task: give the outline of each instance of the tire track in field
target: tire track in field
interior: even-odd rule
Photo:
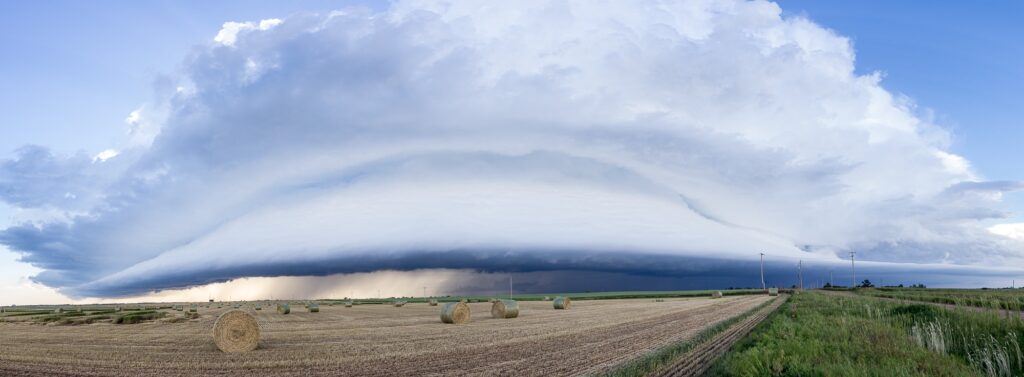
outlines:
[[[746,311],[760,303],[759,296],[750,296],[739,300],[717,303],[695,308],[688,308],[648,319],[599,329],[520,344],[505,344],[468,353],[462,350],[440,354],[435,353],[407,359],[377,370],[349,371],[356,375],[390,376],[416,374],[470,376],[513,375],[520,376],[583,375],[601,372],[652,349],[656,349],[693,335],[702,329]],[[457,363],[460,369],[452,369],[453,362]],[[679,328],[686,329],[683,333],[678,332]]]
[[[660,377],[693,377],[702,375],[712,364],[716,360],[731,348],[734,344],[747,335],[760,323],[786,301],[784,297],[780,297],[767,306],[759,310],[743,320],[733,325],[729,329],[718,334],[711,339],[698,345],[683,355],[674,362],[651,375]]]

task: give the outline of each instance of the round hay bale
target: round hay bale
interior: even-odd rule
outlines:
[[[262,309],[261,305],[256,305],[254,309],[258,311],[261,311]]]
[[[196,304],[192,304],[189,309],[190,314],[191,313],[195,313],[198,311],[198,307]]]
[[[315,313],[319,312],[319,305],[315,303],[311,303],[307,305],[307,308],[310,313]]]
[[[559,296],[554,299],[553,303],[553,307],[556,309],[569,309],[571,305],[571,301],[568,297],[560,296]]]
[[[722,298],[723,296],[722,292],[720,291],[716,291],[712,292],[711,298],[714,299]]]
[[[519,313],[519,306],[517,301],[511,300],[497,300],[492,304],[491,313],[493,318],[500,318],[504,319],[517,317]]]
[[[551,297],[547,296],[544,296],[543,301],[551,301]]]
[[[448,303],[442,307],[440,316],[443,323],[458,324],[469,323],[471,315],[470,308],[466,303],[459,302],[457,303]]]
[[[289,314],[290,312],[290,308],[289,304],[285,303],[282,303],[277,305],[277,309],[278,313],[283,314]]]
[[[344,306],[347,308],[351,308],[353,306],[353,302],[351,301],[347,301]]]
[[[230,353],[237,352],[247,352],[257,349],[260,333],[260,328],[258,323],[252,315],[240,310],[230,310],[221,315],[214,324],[213,333],[214,342],[221,351]]]
[[[438,305],[438,301],[435,299],[430,299],[428,302],[429,305],[432,306],[436,306]]]
[[[656,299],[655,302],[665,302],[665,300],[663,299]]]
[[[56,308],[54,311],[54,313],[59,314],[64,312],[63,308]]]
[[[401,307],[405,305],[406,303],[406,301],[396,301],[392,304],[396,307]]]
[[[771,296],[778,296],[779,292],[778,288],[768,288],[768,295]]]

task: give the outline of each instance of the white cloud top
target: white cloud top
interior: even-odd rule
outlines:
[[[266,31],[283,22],[279,19],[266,19],[259,22],[260,23],[246,22],[227,22],[223,24],[221,29],[214,38],[215,42],[228,46],[234,45],[240,33],[255,30]]]

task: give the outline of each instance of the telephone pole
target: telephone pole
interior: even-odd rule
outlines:
[[[764,258],[765,254],[763,252],[761,253],[760,254],[761,262],[760,269],[761,275],[762,289],[766,291],[766,286],[764,276]]]
[[[829,285],[832,287],[834,287],[833,273],[834,272],[830,270],[829,272],[830,274]]]
[[[512,278],[513,277],[509,276],[509,300],[512,300]]]
[[[851,251],[850,254],[851,258],[852,280],[851,288],[855,288],[856,287],[856,283],[855,262],[855,256],[856,252]]]
[[[802,261],[801,259],[798,263],[798,267],[799,285],[799,289],[802,290],[804,289],[803,285],[802,272]]]
[[[424,286],[423,289],[423,297],[426,298],[426,286]]]

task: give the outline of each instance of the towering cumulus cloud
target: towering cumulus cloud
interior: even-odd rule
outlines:
[[[1021,241],[989,233],[978,221],[1001,216],[1000,193],[1018,188],[1017,182],[983,182],[964,159],[948,152],[949,134],[916,114],[912,103],[880,87],[880,74],[856,75],[850,41],[802,17],[782,17],[778,5],[765,1],[665,2],[409,2],[397,2],[384,12],[356,9],[257,22],[228,22],[214,39],[190,54],[165,94],[128,117],[134,132],[117,155],[57,157],[41,147],[28,147],[0,166],[0,196],[13,207],[46,209],[65,215],[16,224],[0,233],[0,241],[42,270],[36,280],[75,296],[120,296],[253,276],[315,275],[383,269],[450,268],[522,271],[581,269],[639,272],[664,269],[661,258],[682,256],[730,259],[764,250],[774,255],[832,260],[847,250],[873,261],[978,265],[1021,260]]]

